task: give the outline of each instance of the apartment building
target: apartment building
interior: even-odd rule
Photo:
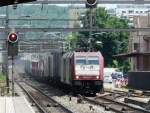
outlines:
[[[122,18],[128,19],[130,21],[129,24],[131,26],[135,26],[133,24],[133,20],[134,16],[147,16],[150,9],[150,5],[138,4],[127,4],[125,5],[117,5],[116,8],[116,16]]]
[[[140,15],[144,16],[145,15],[146,16],[147,15],[149,10],[150,10],[150,5],[145,5],[141,4],[143,5],[138,4],[140,5],[136,4],[138,5],[134,4],[130,4],[126,5],[117,5],[116,8],[116,15],[119,17],[126,17],[130,19],[133,19],[134,16],[140,16],[138,15],[142,16]]]
[[[131,58],[132,70],[137,71],[150,71],[150,32],[140,31],[136,32],[132,32],[130,36],[129,43],[129,53],[133,54]],[[146,16],[134,16],[133,21],[134,27],[137,28],[149,28],[150,26],[150,15]]]

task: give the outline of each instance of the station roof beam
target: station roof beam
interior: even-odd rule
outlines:
[[[0,8],[2,6],[6,6],[16,4],[24,3],[36,1],[37,0],[0,0]]]
[[[140,31],[149,32],[150,30],[150,28],[91,28],[93,29],[85,28],[15,28],[15,31],[18,32],[77,32],[82,31],[86,32],[85,31],[89,32],[91,29],[91,31],[100,32],[135,32]],[[11,30],[12,29],[6,28],[8,29],[4,28],[0,28],[0,32],[7,32]]]
[[[34,4],[85,4],[86,2],[86,0],[0,0],[0,6],[3,6],[12,5],[16,3],[18,4],[23,3],[33,2],[31,3]],[[97,3],[100,4],[150,4],[150,0],[97,0]]]
[[[97,0],[97,4],[150,4],[150,0]],[[32,3],[35,4],[41,4],[39,3],[46,4],[85,4],[87,0],[35,0],[37,1]]]

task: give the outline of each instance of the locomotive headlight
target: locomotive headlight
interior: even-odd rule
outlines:
[[[97,79],[99,79],[99,76],[96,76]]]
[[[76,79],[79,79],[79,76],[76,76]]]

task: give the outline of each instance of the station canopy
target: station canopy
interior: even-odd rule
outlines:
[[[41,4],[35,5],[37,4],[18,4],[16,9],[13,9],[13,6],[4,7],[0,7],[0,29],[5,28],[7,23],[8,28],[15,28],[22,29],[20,28],[26,29],[30,29],[30,31],[28,32],[17,32],[18,36],[20,40],[25,39],[46,39],[51,38],[49,39],[54,39],[62,37],[63,37],[68,34],[63,33],[63,34],[58,31],[59,32],[53,32],[49,31],[49,32],[43,30],[43,29],[54,28],[68,28],[70,23],[71,22],[75,22],[71,20],[70,19],[69,15],[70,7],[64,7],[53,5]],[[0,32],[0,40],[5,39],[6,34],[4,33],[6,32]],[[35,29],[40,27],[41,31],[37,32],[32,31],[32,29]],[[8,19],[8,23],[7,21]],[[77,21],[79,21],[78,19]]]
[[[25,3],[35,1],[37,0],[0,0],[0,6],[4,6],[11,5],[17,3]]]

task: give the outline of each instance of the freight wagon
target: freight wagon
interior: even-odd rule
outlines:
[[[49,81],[56,84],[64,87],[76,93],[92,93],[94,94],[101,91],[103,87],[103,76],[104,64],[104,60],[102,54],[99,52],[70,52],[62,55],[62,53],[58,52],[52,52],[48,54],[34,54],[34,56],[32,59],[26,60],[25,71],[31,75],[41,80]]]

